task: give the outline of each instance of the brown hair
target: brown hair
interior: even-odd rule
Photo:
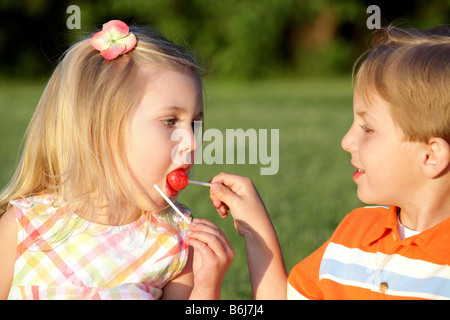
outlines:
[[[393,120],[403,131],[406,139],[413,141],[419,141],[427,143],[431,137],[441,137],[450,143],[450,27],[442,26],[430,30],[402,29],[394,27],[389,27],[376,31],[373,37],[373,47],[356,62],[354,68],[355,90],[370,106],[371,100],[371,95],[375,93],[389,103]],[[362,60],[361,66],[357,67]]]

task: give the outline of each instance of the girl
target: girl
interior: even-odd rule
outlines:
[[[129,29],[125,23],[114,19],[103,26],[103,30],[71,47],[58,65],[45,90],[29,126],[21,160],[13,177],[0,196],[2,215],[0,222],[0,299],[219,299],[222,280],[234,254],[229,243],[219,228],[208,220],[194,219],[189,226],[170,209],[153,185],[157,185],[169,195],[175,197],[176,193],[166,183],[166,175],[181,166],[173,163],[171,157],[173,150],[193,157],[195,147],[192,129],[193,121],[202,119],[202,86],[193,58],[177,46],[162,37],[142,28]],[[171,141],[171,133],[177,129],[191,130],[191,141]],[[186,164],[180,168],[189,171],[192,165]]]

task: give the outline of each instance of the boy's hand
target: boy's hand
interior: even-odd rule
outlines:
[[[257,191],[252,182],[249,178],[225,173],[220,173],[211,180],[210,194],[210,198],[219,215],[224,218],[228,216],[228,210],[234,219],[236,229],[240,235],[245,236],[247,235],[262,222],[271,222],[266,209]]]
[[[225,173],[221,173],[211,180],[210,197],[214,207],[216,208],[220,216],[227,217],[229,211],[234,220],[235,227],[239,234],[243,236],[245,240],[247,249],[247,257],[252,288],[254,299],[286,299],[286,294],[287,274],[284,264],[281,250],[276,233],[266,209],[257,191],[252,182],[249,178]]]

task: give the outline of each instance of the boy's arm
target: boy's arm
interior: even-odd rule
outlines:
[[[222,217],[226,217],[229,211],[233,217],[236,229],[240,235],[244,237],[246,244],[250,277],[254,299],[286,299],[287,283],[287,275],[280,246],[275,229],[264,205],[258,193],[251,180],[245,177],[222,173],[212,179],[211,193],[210,197],[214,206]]]

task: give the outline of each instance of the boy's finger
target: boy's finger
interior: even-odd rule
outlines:
[[[222,201],[223,203],[228,204],[232,202],[236,199],[237,195],[227,187],[221,183],[217,182],[213,182],[210,188],[211,193],[216,197]]]
[[[226,218],[228,215],[228,210],[229,210],[228,206],[219,199],[219,198],[212,194],[210,194],[210,199],[214,207],[222,218]]]

